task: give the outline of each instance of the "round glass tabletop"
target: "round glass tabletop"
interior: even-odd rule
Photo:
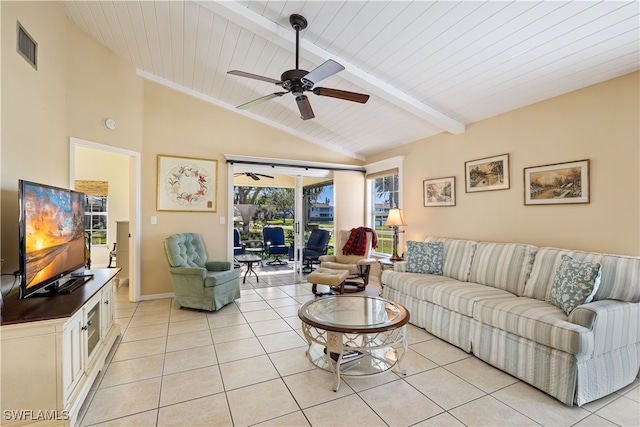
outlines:
[[[323,329],[347,332],[381,331],[396,328],[407,323],[409,316],[405,308],[400,305],[382,298],[370,296],[361,296],[342,295],[324,297],[307,302],[299,309],[299,316],[304,322]]]

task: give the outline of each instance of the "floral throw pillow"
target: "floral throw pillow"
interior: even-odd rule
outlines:
[[[406,272],[412,272],[439,275],[443,275],[443,246],[442,242],[432,242],[428,243],[412,241],[407,241],[407,257]]]
[[[580,305],[591,301],[599,286],[601,275],[601,268],[600,264],[576,260],[567,255],[563,255],[561,263],[556,271],[552,286],[550,302],[555,305],[563,309],[567,315]]]

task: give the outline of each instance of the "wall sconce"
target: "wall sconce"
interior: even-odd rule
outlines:
[[[394,228],[393,241],[393,254],[390,261],[398,261],[402,259],[398,254],[397,250],[399,237],[398,234],[400,232],[398,228],[400,226],[406,226],[406,224],[401,209],[389,209],[388,216],[385,225],[390,226]]]

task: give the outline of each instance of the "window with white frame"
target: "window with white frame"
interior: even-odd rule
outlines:
[[[85,201],[84,205],[85,213],[85,231],[90,236],[91,246],[107,246],[108,224],[108,181],[95,181],[75,180],[75,190],[85,193]]]
[[[378,246],[374,252],[378,254],[390,256],[393,252],[393,228],[385,225],[387,218],[390,209],[399,208],[400,188],[400,176],[397,167],[367,175],[368,185],[371,193],[369,198],[371,205],[369,210],[370,214],[369,222],[376,231],[378,239]]]
[[[107,245],[108,220],[107,211],[107,196],[99,196],[85,195],[85,232],[88,232],[91,237],[91,246],[103,246]]]

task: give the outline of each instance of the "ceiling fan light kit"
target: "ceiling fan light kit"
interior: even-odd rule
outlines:
[[[315,84],[343,70],[343,66],[332,60],[328,60],[310,72],[299,68],[299,32],[307,27],[307,20],[299,14],[292,14],[289,19],[290,24],[296,32],[296,68],[282,73],[280,80],[236,70],[227,71],[230,74],[275,84],[283,88],[287,92],[275,92],[240,105],[235,108],[242,109],[247,109],[288,93],[292,93],[295,97],[297,105],[303,120],[307,120],[315,117],[309,99],[303,92],[311,92],[319,96],[325,96],[364,104],[368,101],[369,95],[335,89],[319,87],[314,88]]]

